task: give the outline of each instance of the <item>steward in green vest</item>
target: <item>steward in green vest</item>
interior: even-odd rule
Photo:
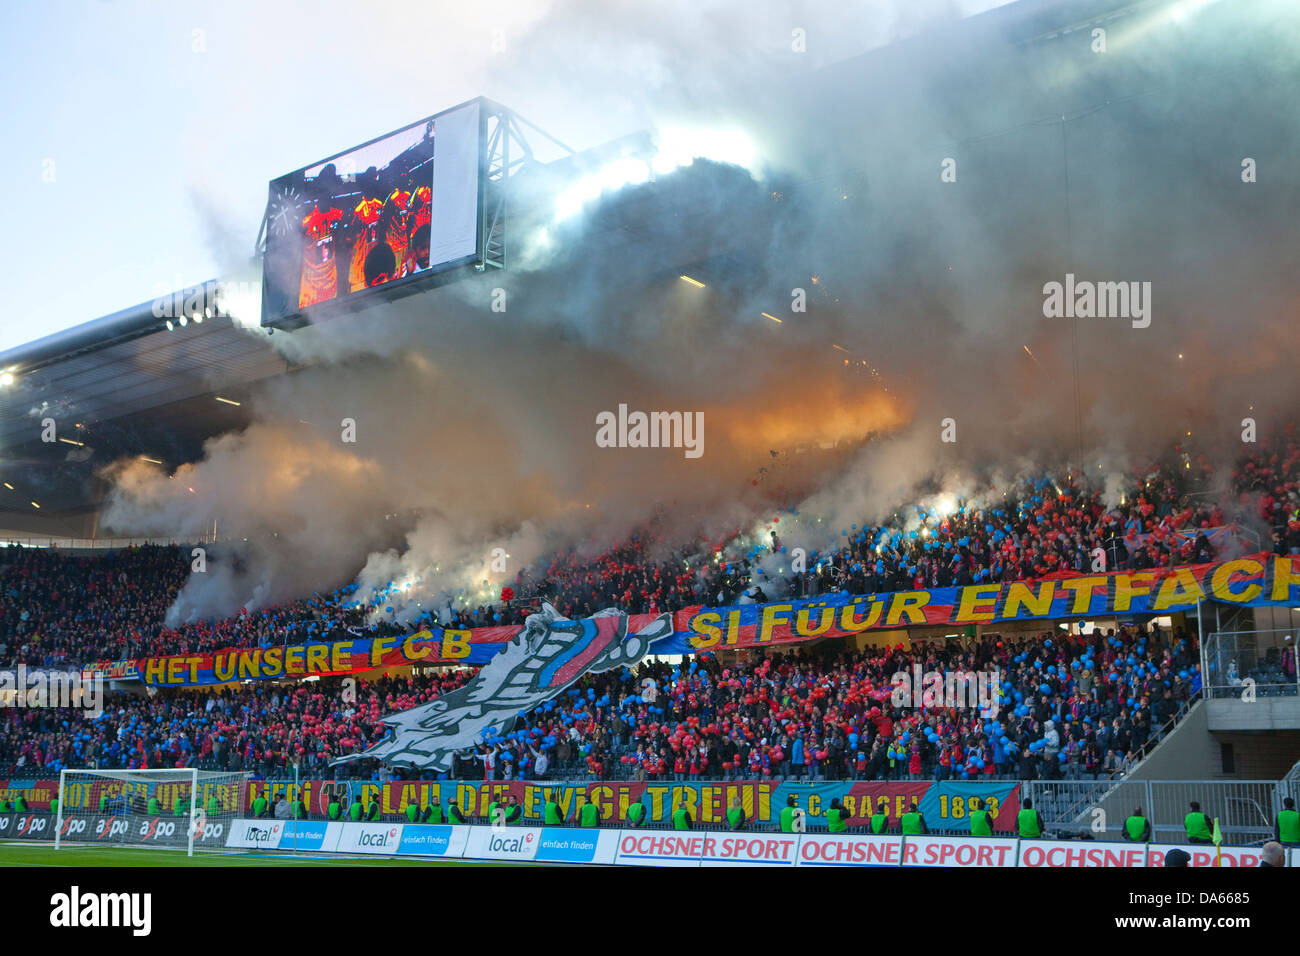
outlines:
[[[292,803],[292,809],[293,819],[298,820],[303,820],[307,818],[307,812],[305,804],[301,799]]]
[[[727,818],[729,829],[733,831],[741,830],[745,826],[747,819],[739,797],[733,797],[730,805],[727,811]]]
[[[468,821],[459,807],[456,801],[449,802],[447,817],[449,823],[459,825],[466,824]]]
[[[359,821],[362,819],[364,810],[361,802],[359,798],[355,798],[349,808],[349,818],[353,821]]]
[[[887,812],[882,810],[869,815],[870,828],[872,833],[877,835],[887,833],[889,818]]]
[[[498,826],[498,813],[499,801],[494,800],[488,805],[487,816],[487,823],[492,826]],[[504,824],[504,811],[501,812],[501,823]]]
[[[405,815],[409,823],[418,823],[420,816],[420,810],[416,802],[411,801],[406,804],[405,811]]]
[[[581,808],[579,812],[580,826],[588,828],[598,827],[602,821],[601,815],[595,804],[591,803],[586,803]]]
[[[546,801],[544,811],[544,824],[550,826],[560,826],[565,822],[563,814],[558,803],[553,798]]]
[[[268,808],[268,801],[264,796],[260,795],[253,800],[252,806],[252,810],[254,818],[265,818]],[[337,807],[337,804],[332,805]]]
[[[426,808],[424,816],[424,822],[434,824],[443,824],[444,818],[439,796],[436,793],[431,796],[431,804]]]
[[[109,799],[107,794],[103,793],[100,798],[99,805],[99,813],[106,813],[108,809],[108,805]],[[1,800],[0,804],[4,803]],[[0,812],[4,812],[1,809]]]
[[[978,798],[974,798],[975,808],[969,812],[971,836],[992,836],[991,813],[983,807],[983,802]]]
[[[924,820],[923,814],[919,811],[918,798],[912,797],[908,812],[903,813],[900,820],[901,826],[901,832],[905,835],[923,835],[928,833],[928,828]]]
[[[1021,810],[1017,813],[1017,823],[1018,835],[1024,839],[1036,839],[1042,835],[1042,823],[1041,816],[1038,811],[1033,809],[1031,801],[1026,799]]]
[[[218,815],[220,812],[220,806],[215,794],[210,794],[207,799],[204,806],[205,814],[209,816]]]
[[[847,832],[848,828],[848,820],[846,811],[842,807],[838,798],[834,798],[827,812],[828,831],[831,833],[838,833]]]
[[[625,823],[632,828],[638,828],[643,825],[645,817],[645,805],[640,801],[635,801],[629,805],[625,819]]]
[[[795,810],[798,809],[798,797],[794,795],[787,796],[787,805],[780,811],[779,820],[780,831],[784,833],[795,833],[794,826]]]
[[[1133,842],[1149,842],[1151,835],[1150,823],[1143,815],[1141,807],[1137,807],[1124,823],[1124,839]]]
[[[153,816],[160,815],[160,804],[158,798],[155,796],[151,796],[148,801],[147,808],[148,815]]]
[[[504,808],[505,814],[505,824],[510,825],[519,823],[522,818],[522,809],[517,800],[513,795],[507,795]]]
[[[189,814],[189,803],[188,799],[181,797],[175,801],[173,809],[173,815],[177,817],[185,816]]]
[[[28,812],[28,807],[24,796],[21,792],[16,795],[13,808],[14,812],[23,813]]]
[[[342,809],[336,795],[335,795],[327,806],[327,816],[329,820],[336,820],[340,819]],[[265,800],[262,801],[265,805]]]
[[[1283,810],[1278,813],[1276,824],[1276,834],[1277,841],[1285,846],[1295,846],[1300,845],[1300,813],[1295,808],[1295,800],[1289,797],[1284,800]]]
[[[50,800],[49,811],[52,816],[57,816],[59,805],[58,797],[55,797]]]
[[[366,818],[369,821],[373,821],[378,820],[380,813],[380,806],[378,800],[372,800],[369,806]]]
[[[680,806],[672,813],[673,828],[676,830],[688,830],[692,828],[692,820],[690,815],[684,807]]]
[[[7,813],[12,812],[12,808],[8,801],[0,798],[0,813]]]
[[[1184,823],[1187,838],[1189,843],[1208,844],[1212,842],[1212,835],[1210,823],[1205,814],[1201,812],[1199,803],[1193,801],[1190,805],[1190,811],[1185,817]]]

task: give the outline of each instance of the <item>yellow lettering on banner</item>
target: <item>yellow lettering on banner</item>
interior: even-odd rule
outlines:
[[[543,793],[538,787],[526,787],[525,791],[523,812],[525,816],[532,818],[540,816],[543,808],[539,808],[538,803],[544,804]]]
[[[166,682],[169,684],[177,684],[182,683],[183,679],[181,671],[184,666],[185,659],[177,657],[168,658],[167,667],[167,675]]]
[[[1055,581],[1045,581],[1040,584],[1039,590],[1036,596],[1027,583],[1015,582],[1009,585],[1002,616],[1008,618],[1016,618],[1023,607],[1031,617],[1045,617],[1050,615],[1051,607],[1055,594]]]
[[[328,647],[323,644],[313,644],[307,646],[307,673],[312,674],[320,674],[325,673],[329,670],[328,659]]]
[[[273,647],[267,649],[262,659],[262,676],[273,678],[281,675],[284,668],[284,647]],[[256,673],[258,650],[253,650],[253,664]]]
[[[288,646],[284,652],[284,668],[286,676],[294,676],[303,674],[304,670],[304,648],[301,646]]]
[[[907,624],[920,625],[927,623],[922,609],[928,604],[931,596],[928,591],[896,592],[886,619],[886,627],[896,627],[901,621],[903,617],[907,617]]]
[[[685,808],[696,821],[700,818],[697,806],[698,800],[697,790],[693,787],[682,785],[675,785],[673,789],[672,809]]]
[[[444,659],[463,659],[469,656],[471,631],[467,630],[444,630],[440,657]]]
[[[385,653],[390,649],[395,642],[394,638],[378,637],[371,640],[371,648],[370,661],[371,665],[377,667],[382,665]]]
[[[214,655],[213,662],[213,672],[215,679],[219,682],[227,682],[233,680],[235,673],[236,654],[232,651],[224,654],[219,653]]]
[[[1116,575],[1114,587],[1114,611],[1126,612],[1131,610],[1132,598],[1136,596],[1149,595],[1155,578],[1154,572],[1138,572],[1134,574],[1120,574]]]
[[[646,786],[646,792],[650,798],[650,806],[649,808],[651,820],[659,820],[664,819],[665,815],[664,810],[664,799],[668,792],[669,788],[665,786]]]
[[[852,633],[864,631],[877,625],[883,612],[884,602],[873,597],[866,601],[858,600],[850,603],[841,608],[840,615],[840,630]],[[869,603],[869,613],[866,621],[859,621],[856,616],[856,610],[863,603]]]
[[[702,788],[701,800],[702,804],[700,818],[702,822],[709,823],[725,819],[725,805],[721,803],[722,793],[722,786],[710,785]]]
[[[408,636],[403,643],[402,648],[403,657],[410,661],[420,660],[429,656],[433,648],[427,643],[432,634],[427,630],[423,630],[415,634]],[[417,641],[421,642],[421,646],[417,647]]]
[[[335,642],[331,645],[330,668],[332,672],[340,672],[350,669],[348,659],[351,643],[346,641]]]
[[[239,679],[254,679],[259,676],[258,670],[261,654],[260,648],[252,651],[240,650],[237,655],[238,663],[237,671]]]
[[[612,788],[608,786],[601,785],[592,789],[588,795],[589,802],[595,805],[602,818],[607,817],[612,806],[614,795]]]
[[[757,819],[769,820],[771,816],[771,797],[775,788],[773,784],[767,783],[760,783],[757,788],[758,798],[758,802]]]
[[[689,628],[693,635],[688,640],[694,648],[702,650],[716,645],[722,639],[722,629],[718,626],[721,622],[721,613],[708,611],[693,616],[689,624]]]
[[[728,611],[726,636],[723,643],[727,646],[735,646],[738,642],[740,637],[741,619],[741,613],[739,609]]]
[[[755,643],[768,643],[771,639],[773,630],[778,621],[788,623],[790,614],[793,610],[793,604],[766,604],[762,608],[759,630],[755,639]]]
[[[1210,584],[1212,596],[1217,600],[1238,603],[1247,603],[1256,599],[1263,592],[1263,586],[1259,584],[1250,584],[1240,592],[1235,591],[1233,578],[1239,574],[1253,576],[1261,574],[1264,569],[1259,561],[1251,559],[1239,559],[1225,562],[1216,568],[1212,575]]]
[[[1081,577],[1061,580],[1058,585],[1067,592],[1074,592],[1074,597],[1071,607],[1070,613],[1075,614],[1088,613],[1091,609],[1092,598],[1095,587],[1107,585],[1110,579],[1103,575],[1091,575]]]
[[[819,794],[814,791],[809,794],[807,802],[807,812],[808,816],[815,817],[821,816],[821,798]]]
[[[468,817],[476,814],[477,798],[477,792],[475,788],[463,783],[457,787],[457,802],[460,809],[465,816]]]
[[[992,621],[995,616],[997,597],[1001,590],[1001,586],[997,584],[962,586],[958,612],[953,624],[975,621]]]
[[[1153,605],[1153,610],[1165,610],[1176,604],[1185,603],[1197,603],[1205,598],[1205,593],[1191,568],[1178,568],[1173,575],[1164,579],[1161,583]]]
[[[189,682],[193,684],[198,684],[198,671],[203,659],[197,656],[192,656],[185,659],[188,666],[189,676]]]
[[[819,607],[809,607],[802,609],[797,613],[794,628],[797,635],[803,637],[814,637],[825,633],[833,626],[835,618],[835,609],[823,605]],[[812,629],[809,625],[811,613],[815,609],[819,615],[817,627]]]
[[[165,681],[165,672],[166,658],[147,658],[145,666],[145,681],[149,684],[157,684]]]
[[[1293,603],[1295,599],[1292,593],[1292,589],[1300,586],[1300,574],[1296,570],[1296,561],[1294,556],[1274,556],[1272,560],[1273,564],[1273,573],[1272,600],[1282,602]]]

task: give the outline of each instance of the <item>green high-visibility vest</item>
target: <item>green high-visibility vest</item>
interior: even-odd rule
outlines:
[[[888,825],[888,815],[882,812],[870,815],[870,826],[873,834],[881,834],[885,833]]]
[[[295,801],[292,805],[293,819],[306,819],[306,814],[305,807],[301,801]]]
[[[992,836],[992,830],[989,811],[981,809],[979,810],[973,810],[969,812],[971,830],[971,834],[975,836]]]
[[[414,802],[408,802],[405,813],[409,823],[416,823],[419,818],[419,808]]]
[[[794,832],[793,826],[794,814],[794,808],[787,806],[780,811],[779,820],[780,831],[786,833]]]
[[[15,798],[14,807],[14,812],[26,812],[28,808],[25,798],[20,792]]]
[[[266,797],[258,796],[253,802],[252,806],[254,817],[259,818],[264,817],[267,811],[268,803]]]
[[[53,798],[50,802],[49,812],[53,815],[57,816],[58,810],[59,802],[57,798]]]
[[[497,810],[499,802],[494,800],[489,805],[487,815],[487,820],[490,825],[496,825],[497,819]],[[504,813],[503,815],[503,823],[504,821]]]
[[[339,820],[341,813],[341,804],[336,800],[332,800],[328,805],[327,810],[328,818],[332,820]]]
[[[101,813],[107,812],[109,799],[107,795],[102,794],[99,803],[99,809]]]
[[[155,797],[151,797],[148,802],[147,807],[147,813],[150,815],[158,815],[160,811],[160,805],[158,799]]]
[[[734,830],[739,829],[743,824],[745,819],[743,810],[739,807],[728,808],[727,815],[727,819],[730,827]]]
[[[645,815],[645,807],[642,802],[638,801],[630,804],[626,816],[626,822],[632,827],[639,827],[643,823]]]
[[[438,824],[443,823],[443,810],[440,804],[429,806],[426,811],[425,818],[425,822],[429,823]]]
[[[848,827],[846,816],[843,810],[838,808],[831,808],[827,810],[828,831],[832,833],[846,832]]]
[[[685,830],[690,828],[687,811],[683,808],[680,808],[672,814],[674,829],[679,830]]]
[[[554,826],[561,825],[564,821],[559,805],[555,800],[546,801],[544,813],[544,824]]]
[[[188,801],[179,798],[174,805],[173,812],[174,816],[178,817],[187,815],[189,811],[188,805]]]
[[[596,806],[592,803],[588,803],[583,805],[580,811],[580,824],[584,827],[595,827],[600,825],[600,815]]]
[[[1023,809],[1018,812],[1017,819],[1018,832],[1021,838],[1032,839],[1041,836],[1041,830],[1038,823],[1037,811],[1032,809]]]
[[[351,820],[356,821],[362,820],[363,808],[360,801],[356,800],[351,805],[349,809],[349,815]]]
[[[1290,810],[1279,811],[1277,822],[1280,841],[1286,843],[1300,843],[1300,811]]]
[[[219,814],[220,810],[219,804],[215,795],[210,795],[207,799],[205,805],[205,813],[208,815],[214,815]]]
[[[1125,831],[1129,838],[1134,841],[1143,841],[1147,826],[1147,822],[1145,817],[1138,815],[1132,815],[1125,819]]]
[[[10,805],[6,800],[0,799],[0,813],[7,813],[12,812]]]
[[[1185,817],[1185,827],[1187,839],[1201,839],[1208,840],[1212,839],[1212,835],[1208,820],[1205,814],[1201,812],[1189,812]]]
[[[367,820],[374,820],[378,819],[379,813],[379,803],[377,799],[376,801],[372,801],[369,807],[367,815]]]
[[[902,833],[906,835],[922,835],[921,814],[917,811],[910,811],[903,814],[901,818],[902,828]]]
[[[448,812],[448,821],[453,824],[464,824],[467,822],[465,817],[458,806],[450,806]]]

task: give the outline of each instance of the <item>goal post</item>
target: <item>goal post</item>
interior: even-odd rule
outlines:
[[[122,770],[66,769],[60,771],[54,843],[56,851],[67,844],[84,844],[126,846],[152,846],[194,852],[226,852],[231,823],[247,814],[250,773],[216,772],[187,768],[167,770]]]

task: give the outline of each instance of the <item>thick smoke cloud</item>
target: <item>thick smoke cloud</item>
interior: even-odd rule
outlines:
[[[192,576],[174,610],[177,619],[236,610],[358,580],[366,591],[395,581],[423,609],[490,599],[517,568],[563,546],[598,552],[659,513],[665,546],[750,528],[776,506],[798,504],[806,547],[823,547],[840,526],[878,518],[918,493],[979,496],[991,475],[1010,477],[1056,466],[1085,473],[1115,499],[1125,474],[1177,441],[1216,461],[1240,452],[1240,419],[1253,414],[1267,432],[1297,407],[1293,231],[1300,139],[1287,51],[1300,36],[1287,4],[1261,1],[1211,7],[1180,24],[1133,15],[1109,23],[1110,53],[1094,54],[1085,33],[1044,38],[993,15],[818,71],[788,62],[790,29],[839,38],[846,24],[810,6],[782,25],[751,18],[739,4],[694,5],[653,22],[617,3],[595,24],[564,3],[529,25],[494,96],[572,140],[574,111],[601,105],[660,129],[680,120],[745,128],[763,161],[752,171],[705,161],[594,202],[569,222],[551,223],[545,194],[520,196],[519,266],[269,340],[301,369],[258,389],[250,428],[209,442],[203,459],[169,477],[137,462],[116,467],[105,523],[132,532],[199,534],[217,523],[239,543],[218,549],[217,574]],[[632,409],[703,411],[705,455],[690,461],[678,450],[596,448],[595,415],[623,404]],[[1042,286],[1070,272],[1085,280],[1151,282],[1152,325],[1139,330],[1123,319],[1044,319]],[[922,28],[900,3],[854,24],[866,47]],[[950,22],[955,6],[934,4],[928,26]],[[1242,183],[1241,160],[1256,159],[1261,181]],[[492,548],[510,554],[506,576],[491,570]],[[356,444],[340,442],[343,419],[356,421]],[[956,421],[957,442],[940,441],[942,421]],[[940,181],[944,159],[956,160],[956,182]],[[495,288],[508,293],[505,313],[490,310]],[[679,281],[682,272],[707,280],[703,290]],[[808,310],[790,309],[799,288]]]

